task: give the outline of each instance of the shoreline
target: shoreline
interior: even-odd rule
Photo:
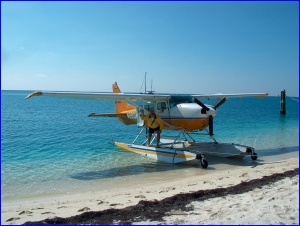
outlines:
[[[252,180],[259,180],[263,182],[262,178],[266,176],[277,175],[283,172],[294,170],[294,174],[298,175],[298,158],[292,158],[284,160],[269,162],[262,164],[235,167],[231,169],[216,171],[206,174],[193,176],[188,178],[179,178],[169,181],[153,184],[136,184],[135,187],[123,187],[118,190],[112,190],[87,192],[83,194],[59,196],[54,198],[46,199],[38,199],[23,203],[13,202],[15,203],[2,203],[2,215],[1,224],[23,224],[26,222],[36,223],[49,222],[53,221],[58,222],[58,219],[69,218],[73,216],[77,219],[86,214],[88,215],[93,213],[96,215],[107,213],[118,211],[130,211],[130,208],[140,208],[142,203],[153,203],[156,205],[164,199],[175,197],[182,194],[188,194],[200,191],[207,191],[213,189],[225,189],[236,186],[240,186]],[[177,215],[185,217],[189,216],[189,211],[176,210],[178,215],[174,214],[179,219]],[[129,223],[142,222],[135,215],[135,218],[123,221]],[[298,191],[298,177],[294,175],[293,180],[297,179],[297,184],[288,187],[296,187]],[[241,202],[245,201],[242,197],[248,192],[239,194]],[[116,221],[118,217],[114,216],[111,222],[122,223]],[[167,212],[172,213],[171,209],[164,213],[164,217],[169,216]],[[71,224],[86,222],[74,220]],[[294,219],[295,222],[299,222],[298,215]],[[143,217],[147,224],[152,223],[153,220],[148,222]],[[269,186],[276,188],[273,182]],[[163,218],[155,223],[163,222]],[[216,203],[210,203],[213,205],[220,205]],[[91,215],[88,220],[92,220]],[[299,202],[297,197],[296,202]],[[232,223],[239,223],[238,221]]]

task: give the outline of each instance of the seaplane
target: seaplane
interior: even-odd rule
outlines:
[[[199,161],[203,169],[208,167],[207,155],[222,157],[243,157],[249,154],[254,161],[258,157],[253,147],[240,144],[228,143],[220,143],[214,138],[213,125],[213,121],[216,116],[218,108],[225,103],[228,98],[254,97],[259,98],[267,96],[269,93],[246,93],[224,94],[211,94],[207,95],[199,94],[156,94],[153,90],[143,93],[122,93],[116,81],[112,86],[112,92],[79,92],[57,91],[36,91],[26,96],[25,100],[35,96],[45,96],[69,98],[76,98],[97,100],[104,101],[114,101],[116,110],[115,113],[90,113],[87,117],[115,117],[126,125],[136,124],[140,131],[131,143],[114,142],[115,145],[123,149],[160,161],[171,163],[177,163],[195,160]],[[154,110],[155,113],[161,117],[165,124],[163,131],[172,131],[176,134],[161,136],[159,148],[153,145],[156,138],[155,134],[147,146],[148,139],[145,140],[145,131],[146,135],[149,127],[145,121],[141,119],[141,112],[148,114],[150,110]],[[212,139],[208,142],[195,139],[198,134],[207,135]],[[216,100],[214,105],[203,104],[202,100]]]

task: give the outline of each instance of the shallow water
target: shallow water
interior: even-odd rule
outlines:
[[[132,142],[139,130],[135,125],[126,126],[114,118],[86,117],[91,112],[103,113],[114,112],[114,103],[99,101],[45,97],[37,97],[27,100],[23,99],[31,91],[1,91],[1,114],[1,150],[2,200],[8,200],[14,198],[30,198],[34,196],[65,194],[86,190],[115,188],[121,184],[125,186],[143,180],[147,183],[154,183],[159,180],[170,179],[179,175],[186,177],[192,174],[206,173],[195,162],[175,165],[158,162],[139,155],[117,148],[111,141],[115,140],[125,142]],[[230,99],[218,109],[218,114],[214,121],[214,128],[215,138],[220,142],[238,143],[254,147],[259,156],[287,155],[298,149],[298,124],[298,98],[287,98],[287,112],[285,116],[279,114],[280,101],[279,97],[269,97],[260,99],[252,98]],[[220,169],[224,166],[232,164],[232,160],[220,161],[211,156],[208,170]],[[253,164],[248,156],[232,165]]]

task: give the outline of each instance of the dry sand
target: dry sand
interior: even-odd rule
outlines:
[[[284,160],[269,162],[252,166],[241,166],[202,175],[185,178],[178,177],[176,180],[168,181],[153,185],[136,183],[133,187],[121,188],[109,191],[89,192],[82,194],[34,199],[24,202],[20,200],[2,204],[1,224],[22,224],[26,222],[37,223],[94,223],[99,224],[122,223],[145,224],[299,224],[299,209],[298,158],[290,158]],[[266,177],[277,174],[273,177]],[[72,218],[66,217],[77,216]],[[292,172],[283,174],[285,172]]]

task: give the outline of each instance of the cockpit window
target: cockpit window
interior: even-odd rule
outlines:
[[[183,95],[184,96],[177,95],[179,96],[172,96],[169,102],[170,104],[170,108],[171,108],[177,105],[177,104],[184,103],[193,103],[192,98],[191,96],[187,96]]]
[[[152,110],[150,109],[155,109],[154,106],[154,104],[150,103],[151,104],[146,104],[144,105],[144,109],[146,109],[148,111]]]

